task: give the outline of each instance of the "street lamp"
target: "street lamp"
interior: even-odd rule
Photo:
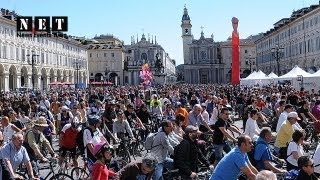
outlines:
[[[272,55],[276,60],[277,64],[277,71],[279,77],[280,75],[280,59],[283,55],[283,52],[284,48],[280,47],[279,46],[277,43],[275,47],[271,49]]]
[[[247,60],[246,63],[248,66],[249,64],[250,73],[252,73],[252,66],[254,61],[252,61],[256,58],[251,57],[251,55],[248,55],[250,56],[245,59]]]
[[[35,56],[36,57],[40,56],[34,53],[36,52],[33,50],[32,49],[31,54],[27,54],[26,56],[30,57],[31,55],[31,62],[29,58],[28,60],[28,64],[32,66],[32,88],[34,92],[35,77],[34,68],[37,63],[36,60]]]
[[[82,68],[83,62],[79,60],[78,60],[74,62],[74,64],[76,72],[76,89],[79,85],[79,70]]]

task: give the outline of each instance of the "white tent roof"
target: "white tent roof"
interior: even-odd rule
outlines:
[[[272,72],[267,76],[270,78],[278,78],[278,76],[273,72]]]
[[[260,70],[255,74],[255,76],[250,79],[268,79],[267,75]]]
[[[255,71],[253,72],[248,76],[245,78],[243,79],[247,80],[252,78],[258,73]]]
[[[318,71],[310,75],[312,77],[320,77],[320,68]]]
[[[312,75],[308,73],[296,65],[293,69],[286,74],[283,75],[278,78],[284,79],[282,78],[295,78],[299,75],[302,75],[304,77],[309,77]]]

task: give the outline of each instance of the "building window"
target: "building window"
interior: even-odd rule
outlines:
[[[206,59],[206,52],[205,51],[201,51],[201,59],[204,59],[202,60]]]
[[[114,57],[114,53],[111,53],[111,56]]]
[[[16,48],[16,60],[19,60],[20,59],[19,54],[19,48]]]
[[[10,48],[10,57],[9,55],[10,59],[14,59],[14,50],[13,46],[9,46]]]
[[[107,57],[107,53],[104,53],[104,57]]]
[[[3,47],[3,56],[2,56],[5,60],[7,57],[7,46],[5,44]]]
[[[25,49],[21,49],[21,60],[24,61],[25,61]]]
[[[44,64],[44,53],[42,51],[41,56],[41,63]]]
[[[92,57],[92,53],[91,54],[90,52],[89,57]]]

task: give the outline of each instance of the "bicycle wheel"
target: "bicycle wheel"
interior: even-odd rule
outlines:
[[[69,175],[61,173],[62,174],[57,174],[50,178],[50,180],[73,180],[73,178]]]
[[[86,171],[87,170],[79,167],[76,167],[72,169],[71,174],[71,175],[74,179],[75,180],[82,179],[80,180],[85,179],[89,179],[90,177],[89,173]]]

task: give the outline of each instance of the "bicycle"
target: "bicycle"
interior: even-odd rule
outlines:
[[[84,154],[80,156],[82,157],[84,164],[83,162],[84,166],[83,167],[79,166],[78,167],[74,167],[71,171],[71,175],[75,180],[82,179],[80,180],[84,179],[82,180],[90,179],[90,170],[93,163],[94,162],[92,162],[88,159],[86,158]]]
[[[57,159],[53,158],[49,159],[48,160],[50,172],[44,178],[42,177],[38,177],[44,180],[73,180],[73,179],[70,175],[62,173],[55,173],[54,168],[56,164],[57,166]],[[26,169],[25,171],[15,172],[25,179],[30,179],[27,174],[27,173]],[[40,160],[39,161],[38,159],[36,164],[39,164]],[[43,169],[39,169],[39,171],[41,170]]]

